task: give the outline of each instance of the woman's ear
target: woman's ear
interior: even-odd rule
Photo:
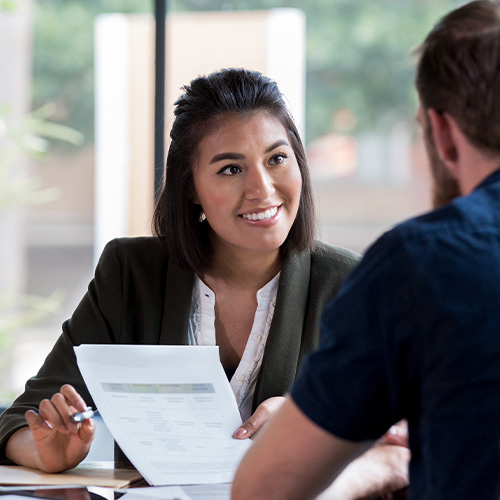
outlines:
[[[431,128],[435,146],[439,157],[449,169],[453,169],[458,159],[458,152],[455,134],[454,120],[447,112],[440,112],[433,108],[427,109],[427,114]]]

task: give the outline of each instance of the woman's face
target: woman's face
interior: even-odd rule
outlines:
[[[193,169],[195,196],[194,202],[201,205],[214,236],[213,242],[215,251],[223,245],[235,250],[267,251],[279,249],[285,240],[295,219],[299,207],[302,179],[298,164],[285,129],[279,120],[264,112],[257,112],[247,116],[231,115],[221,118],[214,130],[201,140],[198,147],[198,160]]]

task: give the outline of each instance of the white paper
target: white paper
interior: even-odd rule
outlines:
[[[183,489],[189,495],[192,500],[230,500],[231,494],[231,483],[224,483],[222,484],[208,484],[192,485],[184,486]]]
[[[156,486],[158,487],[140,488],[133,488],[126,490],[125,494],[120,497],[120,500],[194,500],[179,486]],[[122,493],[124,490],[120,490]]]
[[[236,440],[230,436],[242,424],[235,398],[220,362],[217,346],[173,346],[83,345],[75,348],[79,368],[100,414],[119,446],[147,481],[153,485],[172,485],[231,482],[241,457],[251,444],[251,440]]]
[[[210,484],[186,485],[182,487],[178,486],[164,486],[131,488],[127,490],[116,490],[121,493],[126,492],[119,500],[213,500],[230,500],[231,492],[231,483],[216,483]]]
[[[28,497],[19,495],[13,494],[10,494],[6,495],[2,495],[2,500],[26,500],[26,498]]]

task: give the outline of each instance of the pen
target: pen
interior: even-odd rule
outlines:
[[[72,415],[72,421],[76,423],[80,423],[84,421],[86,419],[91,418],[99,411],[97,410],[93,411],[91,407],[87,407],[87,410],[83,412],[78,412]]]

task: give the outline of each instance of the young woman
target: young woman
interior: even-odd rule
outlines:
[[[276,84],[259,73],[241,69],[227,69],[193,80],[177,101],[166,167],[166,181],[154,214],[155,237],[117,239],[106,245],[87,293],[70,319],[64,323],[62,334],[37,375],[27,382],[26,390],[0,418],[0,456],[15,463],[49,471],[59,471],[76,466],[87,454],[96,430],[93,420],[73,424],[69,416],[93,403],[77,367],[73,346],[88,343],[219,345],[221,362],[230,380],[244,423],[235,433],[236,438],[250,437],[279,405],[306,353],[316,346],[319,336],[319,320],[323,307],[335,295],[343,279],[358,260],[357,254],[314,241],[315,219],[310,180],[303,145]]]

